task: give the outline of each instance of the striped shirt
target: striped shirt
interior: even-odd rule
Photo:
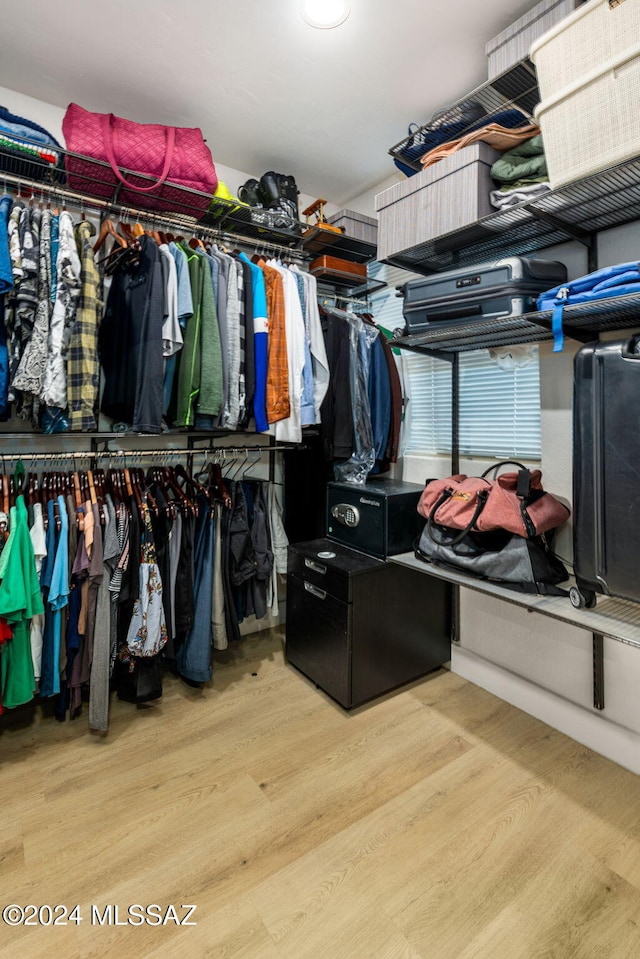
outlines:
[[[80,293],[75,320],[69,345],[67,371],[67,388],[70,430],[91,431],[96,429],[95,409],[98,395],[99,373],[97,342],[101,303],[99,298],[100,278],[90,240],[96,229],[86,220],[76,226],[76,240],[81,264]]]

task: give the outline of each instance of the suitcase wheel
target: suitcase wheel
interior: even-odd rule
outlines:
[[[569,596],[571,604],[576,608],[586,608],[588,609],[595,608],[597,600],[595,591],[587,589],[581,589],[576,586],[572,586],[569,591]]]

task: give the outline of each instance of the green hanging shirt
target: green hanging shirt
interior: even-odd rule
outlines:
[[[27,522],[27,512],[23,496],[18,496],[16,506],[10,510],[10,535],[2,555],[0,591],[0,616],[4,616],[13,629],[13,638],[4,644],[0,653],[0,682],[3,706],[10,708],[30,701],[34,697],[35,685],[30,639],[30,621],[33,616],[44,612],[40,586],[36,572],[34,555]]]

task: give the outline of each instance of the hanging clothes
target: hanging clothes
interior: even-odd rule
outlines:
[[[105,378],[101,407],[102,412],[117,422],[129,424],[135,432],[160,433],[162,425],[164,365],[163,354],[164,291],[158,246],[150,237],[144,235],[139,238],[139,256],[124,257],[113,275],[104,317],[100,329],[100,352]]]
[[[3,641],[0,657],[0,700],[5,708],[14,707],[28,702],[34,697],[35,681],[30,643],[29,622],[32,617],[43,612],[43,604],[35,568],[35,560],[27,523],[27,511],[23,495],[18,495],[16,505],[10,509],[10,535],[0,558],[0,615],[11,630],[11,639],[7,638],[6,631],[3,626]]]
[[[75,320],[81,285],[81,263],[78,254],[72,217],[67,211],[62,211],[57,220],[58,227],[57,254],[55,262],[56,290],[50,326],[46,367],[43,380],[42,393],[42,403],[56,411],[65,410],[68,402],[67,387],[66,358]]]

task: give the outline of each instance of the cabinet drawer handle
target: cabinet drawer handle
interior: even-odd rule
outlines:
[[[320,589],[305,581],[304,582],[304,587],[306,591],[310,593],[314,596],[322,600],[326,599],[326,591]]]
[[[315,572],[325,575],[327,571],[327,567],[312,560],[305,557],[305,566]]]

